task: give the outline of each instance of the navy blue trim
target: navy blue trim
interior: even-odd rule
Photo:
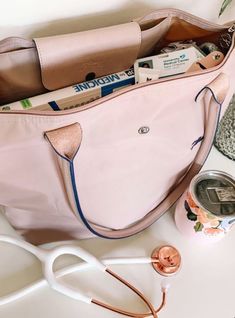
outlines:
[[[198,93],[195,98],[195,102],[197,102],[197,100],[201,93],[206,89],[208,89],[211,93],[213,97],[217,104],[221,105],[221,104],[217,99],[213,91],[210,87],[206,86],[202,88]]]
[[[80,147],[80,144],[76,151],[72,159],[71,160],[68,158],[62,155],[55,149],[53,145],[50,141],[46,133],[44,133],[44,136],[48,141],[52,148],[58,156],[65,160],[69,163],[69,167],[71,180],[72,186],[73,191],[76,205],[79,215],[82,221],[85,225],[91,232],[97,236],[104,238],[110,239],[110,237],[107,237],[100,234],[93,229],[88,222],[85,217],[82,211],[78,195],[77,190],[74,171],[74,166],[73,161]]]
[[[196,145],[204,139],[204,136],[201,136],[193,142],[190,149],[192,150]]]
[[[76,182],[75,177],[74,170],[74,166],[73,161],[71,161],[69,162],[70,166],[71,167],[69,167],[71,179],[74,196],[76,204],[77,209],[80,217],[87,228],[94,234],[99,237],[104,238],[109,238],[111,237],[101,235],[101,234],[97,232],[92,228],[84,215],[84,214],[81,207],[77,190]]]
[[[60,109],[55,101],[50,101],[52,102],[48,102],[48,103],[54,111],[58,111],[62,110]]]

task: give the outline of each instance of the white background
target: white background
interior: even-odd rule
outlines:
[[[235,4],[229,7],[220,19],[218,19],[218,14],[223,0],[61,0],[57,1],[53,0],[1,0],[0,11],[0,39],[10,36],[34,37],[73,32],[97,27],[101,27],[129,21],[134,18],[141,16],[156,9],[172,7],[184,10],[212,21],[222,23],[226,21],[235,20]]]

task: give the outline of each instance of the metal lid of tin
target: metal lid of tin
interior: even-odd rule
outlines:
[[[200,173],[193,178],[190,184],[190,192],[196,204],[201,208],[212,214],[213,214],[221,218],[227,217],[235,215],[235,179],[230,175],[224,172],[215,170],[207,170]]]

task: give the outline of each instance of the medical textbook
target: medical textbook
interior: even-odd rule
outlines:
[[[120,72],[108,75],[95,79],[81,83],[77,84],[61,89],[49,92],[44,94],[29,98],[5,105],[0,107],[0,111],[19,110],[53,110],[55,111],[71,109],[85,105],[93,101],[109,94],[126,86],[132,85],[135,83],[134,72],[133,68]]]

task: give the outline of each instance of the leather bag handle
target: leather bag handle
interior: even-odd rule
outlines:
[[[14,51],[23,49],[34,48],[35,46],[34,42],[31,40],[24,39],[19,37],[9,37],[0,41],[0,54]]]

